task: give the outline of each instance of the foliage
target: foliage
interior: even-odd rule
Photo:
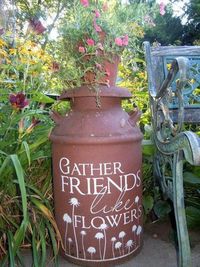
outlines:
[[[180,18],[173,15],[173,11],[171,5],[167,5],[165,9],[166,12],[162,15],[159,12],[159,8],[154,6],[154,8],[151,15],[152,19],[152,23],[150,25],[146,24],[144,31],[145,30],[144,40],[148,40],[152,43],[159,43],[162,45],[171,45],[173,44],[180,45],[182,40],[183,32],[183,26]]]
[[[88,83],[88,81],[85,74],[94,73],[92,81],[94,83],[100,82],[109,85],[109,73],[104,64],[105,59],[112,63],[116,56],[113,55],[122,55],[123,61],[122,60],[123,65],[126,61],[129,65],[130,53],[134,54],[138,48],[138,39],[144,35],[141,27],[141,23],[143,15],[141,7],[139,4],[132,4],[131,8],[126,4],[121,4],[120,1],[111,1],[105,4],[105,1],[86,1],[85,5],[78,0],[75,0],[73,5],[61,21],[60,26],[60,36],[59,40],[60,60],[64,72],[70,74],[67,80],[65,77],[66,85],[73,87],[82,84],[83,82]]]
[[[0,250],[1,266],[5,266],[8,260],[10,266],[15,266],[16,262],[20,259],[19,250],[21,246],[28,246],[32,243],[35,255],[41,252],[41,257],[38,262],[38,266],[45,266],[46,252],[46,247],[49,241],[55,248],[57,247],[55,235],[59,241],[59,233],[52,214],[51,195],[50,152],[50,148],[48,136],[52,126],[52,122],[49,118],[49,105],[55,101],[44,94],[50,84],[47,81],[51,74],[51,57],[42,50],[40,46],[28,39],[17,39],[14,47],[11,46],[9,40],[5,34],[4,39],[0,38],[0,51],[1,55],[0,76],[0,164],[0,197],[1,201],[0,232]],[[6,249],[8,243],[8,251]],[[36,267],[36,259],[34,263]]]

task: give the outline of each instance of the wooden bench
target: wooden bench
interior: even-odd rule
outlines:
[[[192,267],[189,239],[186,220],[184,200],[183,175],[183,162],[188,162],[192,165],[200,165],[200,139],[196,134],[190,131],[183,130],[184,126],[188,124],[200,124],[200,93],[197,88],[200,84],[200,46],[193,47],[185,46],[150,47],[149,42],[144,42],[144,46],[147,70],[148,78],[148,85],[152,122],[152,140],[155,145],[156,149],[154,157],[154,177],[158,182],[165,198],[170,200],[173,205],[178,241],[178,266],[183,267]]]

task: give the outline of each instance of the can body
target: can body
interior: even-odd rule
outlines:
[[[102,96],[102,108],[96,107],[92,103],[96,97],[85,97],[84,101],[78,97],[73,99],[72,110],[55,128],[50,137],[52,141],[53,173],[54,199],[56,221],[61,234],[64,246],[62,253],[67,259],[75,263],[87,266],[93,266],[95,262],[99,266],[106,266],[112,264],[121,262],[131,256],[138,253],[141,248],[142,242],[142,195],[141,164],[142,160],[141,153],[141,142],[142,136],[138,128],[130,118],[128,114],[121,109],[120,104],[122,96],[118,97],[109,96]]]

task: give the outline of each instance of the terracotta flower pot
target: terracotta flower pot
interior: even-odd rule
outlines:
[[[116,84],[118,69],[118,67],[120,60],[119,56],[115,55],[108,55],[108,56],[99,54],[101,55],[98,55],[103,58],[101,60],[100,58],[100,63],[94,63],[94,71],[87,71],[84,75],[83,79],[85,84],[102,84],[110,86],[114,86]],[[92,60],[92,58],[89,58],[85,60],[88,61]]]

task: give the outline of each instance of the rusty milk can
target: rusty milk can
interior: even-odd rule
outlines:
[[[64,248],[61,252],[65,258],[74,263],[85,266],[106,266],[122,262],[140,251],[142,243],[142,203],[141,166],[142,159],[141,146],[142,135],[136,123],[139,116],[138,111],[133,111],[131,115],[127,114],[121,107],[121,100],[130,98],[131,94],[125,89],[113,86],[109,87],[99,86],[100,108],[97,104],[97,96],[86,86],[63,92],[60,99],[71,101],[71,111],[62,118],[57,114],[52,115],[56,125],[50,136],[52,143],[54,197],[56,221],[62,237]]]

